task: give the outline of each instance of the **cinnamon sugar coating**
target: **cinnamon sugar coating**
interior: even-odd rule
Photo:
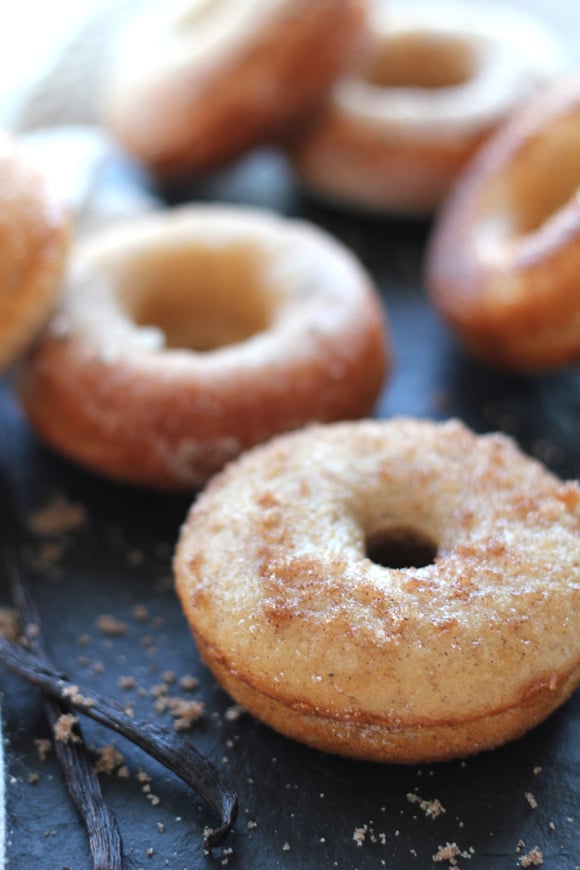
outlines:
[[[102,115],[123,146],[160,175],[198,174],[217,167],[257,145],[269,143],[289,133],[315,109],[337,76],[346,68],[360,42],[366,18],[367,0],[211,0],[173,0],[144,15],[128,32],[118,48],[104,102]]]
[[[566,62],[557,40],[533,18],[495,3],[481,2],[468,7],[452,0],[436,3],[394,1],[377,5],[369,25],[369,37],[351,70],[337,81],[321,114],[292,145],[290,158],[305,184],[320,195],[340,203],[369,210],[418,215],[429,214],[438,206],[463,168],[488,136],[535,92],[562,71]]]
[[[0,274],[0,371],[6,368],[26,349],[50,314],[60,288],[60,280],[68,248],[70,216],[64,204],[50,188],[44,176],[13,138],[7,134],[0,132],[0,260],[2,267]]]
[[[467,168],[438,218],[427,261],[426,277],[433,303],[471,351],[496,365],[516,370],[536,370],[576,362],[580,359],[580,201],[577,195],[580,184],[580,76],[564,79],[533,102],[496,134]]]
[[[347,249],[316,227],[255,209],[213,206],[192,206],[144,217],[95,236],[77,248],[59,307],[49,327],[20,371],[19,388],[23,406],[32,425],[49,444],[93,469],[119,479],[150,486],[194,489],[241,451],[277,433],[311,422],[353,418],[369,413],[379,394],[388,364],[388,349],[380,302],[367,274]]]
[[[580,489],[576,483],[559,481],[502,435],[476,436],[457,421],[438,423],[400,419],[319,426],[281,437],[246,454],[215,478],[196,502],[181,531],[174,562],[177,590],[201,653],[216,677],[241,705],[279,731],[321,749],[364,759],[398,762],[434,761],[475,753],[513,739],[542,720],[571,694],[580,680]],[[388,568],[367,558],[367,540],[403,528],[430,539],[436,546],[435,560],[421,567]]]

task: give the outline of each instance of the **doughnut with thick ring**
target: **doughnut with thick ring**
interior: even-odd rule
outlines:
[[[366,17],[366,0],[182,0],[158,5],[158,10],[136,22],[120,45],[103,101],[103,117],[123,146],[159,175],[196,175],[219,166],[257,145],[271,142],[286,134],[316,107],[338,75],[346,68],[359,44]]]
[[[580,361],[580,78],[576,76],[563,81],[534,102],[498,132],[466,170],[437,221],[427,260],[426,277],[433,303],[472,352],[495,365],[522,371],[558,366]]]
[[[119,479],[159,487],[195,488],[240,451],[275,434],[317,420],[323,421],[362,416],[370,411],[381,389],[387,365],[387,345],[380,303],[367,274],[347,249],[316,227],[253,209],[209,206],[189,207],[143,217],[96,235],[78,246],[56,315],[20,371],[20,396],[31,423],[49,444],[92,468]]]
[[[177,590],[201,654],[223,687],[251,713],[282,733],[318,748],[363,759],[414,763],[447,759],[489,749],[526,732],[562,703],[580,683],[580,489],[577,482],[560,482],[502,435],[475,436],[461,424],[398,419],[318,426],[282,436],[245,454],[213,480],[195,503],[181,531],[174,561]]]
[[[563,68],[564,56],[554,37],[524,14],[485,4],[462,6],[447,2],[440,4],[408,4],[398,7],[389,2],[374,19],[369,47],[356,68],[336,84],[327,107],[304,134],[297,137],[290,150],[291,162],[307,188],[329,200],[369,210],[417,215],[433,212],[452,184],[458,173],[488,135],[522,102]]]

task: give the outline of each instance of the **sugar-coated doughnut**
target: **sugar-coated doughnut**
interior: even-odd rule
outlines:
[[[59,291],[61,275],[68,248],[70,227],[70,217],[67,208],[17,141],[6,133],[0,133],[0,371],[10,365],[25,349],[48,317]]]
[[[22,403],[31,423],[48,443],[91,468],[119,479],[152,486],[194,488],[242,450],[277,433],[315,420],[326,421],[361,416],[370,411],[381,389],[388,359],[381,306],[370,280],[355,258],[340,244],[314,226],[253,209],[208,206],[187,207],[143,217],[91,237],[76,250],[60,304],[53,321],[22,368],[19,381]]]
[[[419,215],[431,212],[446,194],[459,171],[493,129],[542,84],[563,68],[563,55],[553,36],[521,13],[486,4],[445,3],[398,4],[391,2],[380,8],[372,23],[370,45],[351,74],[339,80],[319,121],[296,140],[290,152],[293,165],[307,187],[317,193],[343,204],[379,211],[389,211]]]
[[[436,423],[401,418],[317,426],[283,436],[247,453],[212,480],[193,507],[181,531],[174,560],[177,590],[201,654],[224,688],[250,712],[280,732],[324,750],[363,759],[413,763],[447,759],[494,747],[527,731],[562,703],[580,682],[580,489],[577,482],[562,483],[502,435],[476,436],[458,422]]]
[[[366,0],[176,0],[159,5],[131,28],[120,46],[103,102],[104,118],[122,144],[155,172],[166,175],[197,174],[220,165],[256,145],[272,141],[285,134],[318,104],[336,78],[348,65],[361,36],[366,17]]]
[[[560,365],[580,360],[580,91],[580,76],[561,82],[521,112],[492,139],[465,172],[437,221],[427,261],[426,278],[435,305],[472,352],[496,365],[516,370],[531,370]]]

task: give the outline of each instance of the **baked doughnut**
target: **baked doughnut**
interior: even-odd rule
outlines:
[[[60,287],[60,280],[69,242],[70,216],[66,207],[49,185],[44,176],[14,138],[4,133],[0,134],[0,372],[12,363],[31,341],[49,315]]]
[[[563,67],[563,54],[551,35],[523,14],[485,4],[432,3],[395,5],[391,2],[378,10],[372,24],[370,44],[352,73],[339,81],[318,121],[295,141],[290,151],[293,166],[307,187],[336,202],[372,210],[421,215],[434,210],[460,170],[494,128],[528,96]]]
[[[104,99],[104,119],[127,150],[161,175],[198,174],[227,162],[255,145],[270,142],[284,135],[316,107],[338,75],[347,67],[359,42],[366,18],[366,0],[180,0],[161,4],[135,24],[121,43]]]
[[[426,277],[434,305],[474,353],[495,364],[516,370],[532,370],[580,361],[580,76],[560,83],[519,114],[494,137],[465,171],[436,225],[427,261]]]
[[[195,488],[242,450],[277,433],[314,420],[326,421],[361,416],[370,410],[381,389],[388,360],[382,312],[368,276],[345,248],[315,227],[254,209],[211,206],[186,207],[133,220],[88,239],[75,253],[59,309],[43,338],[23,365],[19,381],[22,404],[34,428],[51,445],[93,469],[122,480],[159,487]]]
[[[212,480],[193,508],[181,531],[174,560],[177,590],[202,656],[224,688],[250,712],[280,732],[318,748],[362,759],[414,763],[447,759],[488,749],[523,734],[561,704],[580,682],[580,489],[576,482],[560,482],[503,435],[476,436],[458,422],[437,423],[400,418],[312,427],[278,438],[247,453]]]

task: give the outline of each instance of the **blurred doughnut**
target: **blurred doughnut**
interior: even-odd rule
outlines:
[[[361,37],[365,18],[366,0],[178,0],[172,3],[160,3],[129,30],[118,51],[104,99],[103,118],[126,149],[156,172],[165,175],[197,174],[225,163],[255,145],[273,141],[285,134],[316,107],[338,75],[346,68]]]
[[[292,163],[305,185],[314,192],[335,202],[371,210],[421,215],[434,210],[461,169],[492,130],[541,85],[563,68],[562,51],[549,33],[521,13],[487,4],[461,5],[445,2],[434,4],[410,4],[380,7],[372,23],[370,45],[356,68],[336,84],[326,110],[303,136],[298,136],[290,151]]]
[[[193,489],[244,449],[277,433],[316,420],[324,421],[361,416],[370,411],[381,389],[388,360],[381,305],[364,270],[345,248],[314,226],[246,208],[196,206],[139,218],[93,236],[77,247],[59,309],[45,334],[22,367],[19,382],[21,400],[30,422],[44,440],[70,457],[111,477],[144,485]]]
[[[427,262],[427,283],[435,306],[473,353],[496,365],[517,370],[539,369],[579,361],[580,353],[580,76],[562,82],[541,97],[501,129],[464,173],[437,222]]]
[[[61,276],[69,244],[70,216],[66,207],[43,174],[15,139],[4,133],[0,134],[0,370],[5,369],[25,350],[48,317],[59,291]]]

